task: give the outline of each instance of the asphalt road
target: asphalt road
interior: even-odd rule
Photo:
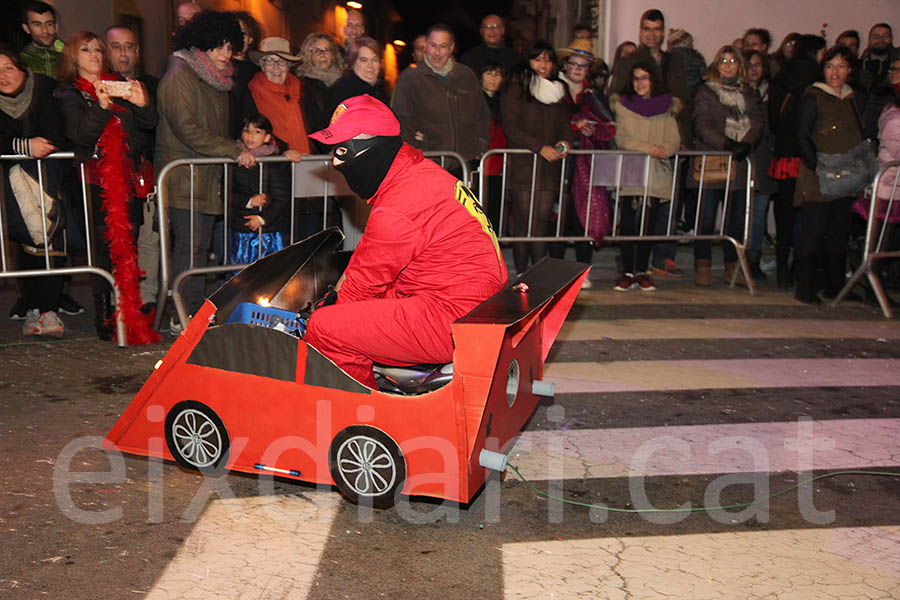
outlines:
[[[124,349],[93,339],[89,314],[66,318],[69,334],[63,341],[23,340],[12,321],[0,326],[0,598],[137,598],[141,597],[302,598],[713,598],[900,597],[900,479],[883,476],[849,475],[825,479],[765,502],[765,515],[741,516],[739,510],[668,515],[666,524],[650,516],[590,509],[546,499],[510,474],[492,480],[468,507],[412,500],[395,509],[366,513],[342,501],[335,492],[289,481],[230,474],[212,481],[168,463],[101,451],[96,445],[127,406],[169,344]],[[760,489],[772,494],[804,480],[789,450],[808,422],[827,447],[807,466],[814,475],[842,469],[900,472],[900,323],[883,319],[875,307],[858,303],[812,309],[767,286],[756,299],[739,290],[696,290],[690,281],[660,281],[658,292],[613,293],[611,272],[602,268],[594,271],[595,289],[583,292],[548,362],[549,378],[559,381],[556,399],[539,406],[511,458],[535,488],[581,502],[625,509],[639,507],[642,493],[654,507],[709,506],[710,492],[724,474],[743,474],[740,483],[723,487],[714,499],[723,504],[749,502]],[[663,455],[635,469],[635,454],[650,440],[669,440]],[[750,462],[709,449],[737,441],[761,448]],[[0,287],[0,300],[12,302],[9,284]],[[83,283],[76,290],[82,300],[90,294]]]

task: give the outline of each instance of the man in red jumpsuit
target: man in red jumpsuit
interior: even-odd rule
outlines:
[[[353,97],[338,105],[328,127],[309,136],[332,147],[334,167],[344,175],[351,189],[373,206],[364,233],[337,288],[337,301],[312,313],[305,339],[355,379],[372,388],[377,387],[372,370],[373,362],[391,365],[451,362],[454,351],[450,325],[506,285],[507,273],[494,232],[477,199],[463,183],[400,139],[401,128],[391,109],[369,95]]]

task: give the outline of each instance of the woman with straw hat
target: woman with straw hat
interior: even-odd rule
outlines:
[[[283,154],[293,161],[299,161],[302,155],[311,153],[302,113],[300,80],[290,72],[292,65],[300,60],[299,56],[291,55],[289,42],[285,38],[275,37],[267,37],[260,42],[259,50],[251,50],[249,54],[252,61],[261,67],[261,72],[252,78],[248,86],[249,93],[244,95],[243,115],[260,113],[266,116],[272,123],[274,135],[286,144],[289,149]]]

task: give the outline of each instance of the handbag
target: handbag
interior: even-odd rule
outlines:
[[[21,216],[33,246],[40,248],[45,247],[48,238],[52,241],[61,225],[61,216],[56,199],[40,186],[38,181],[21,166],[17,164],[9,170],[8,175],[10,186]],[[43,213],[41,203],[41,195],[43,195]],[[46,228],[47,238],[43,235]]]
[[[816,170],[821,196],[827,200],[855,196],[864,189],[873,178],[878,169],[878,162],[871,145],[866,139],[845,153],[829,154],[817,151],[817,165]]]
[[[725,183],[727,180],[733,182],[735,178],[738,164],[733,160],[729,174],[729,156],[715,155],[706,157],[705,169],[703,163],[702,157],[695,158],[692,165],[691,176],[695,182],[700,183],[702,170],[703,184],[718,184]]]

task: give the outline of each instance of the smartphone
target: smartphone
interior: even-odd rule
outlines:
[[[128,81],[104,81],[103,84],[108,95],[112,97],[127,97],[131,95],[132,83]]]

